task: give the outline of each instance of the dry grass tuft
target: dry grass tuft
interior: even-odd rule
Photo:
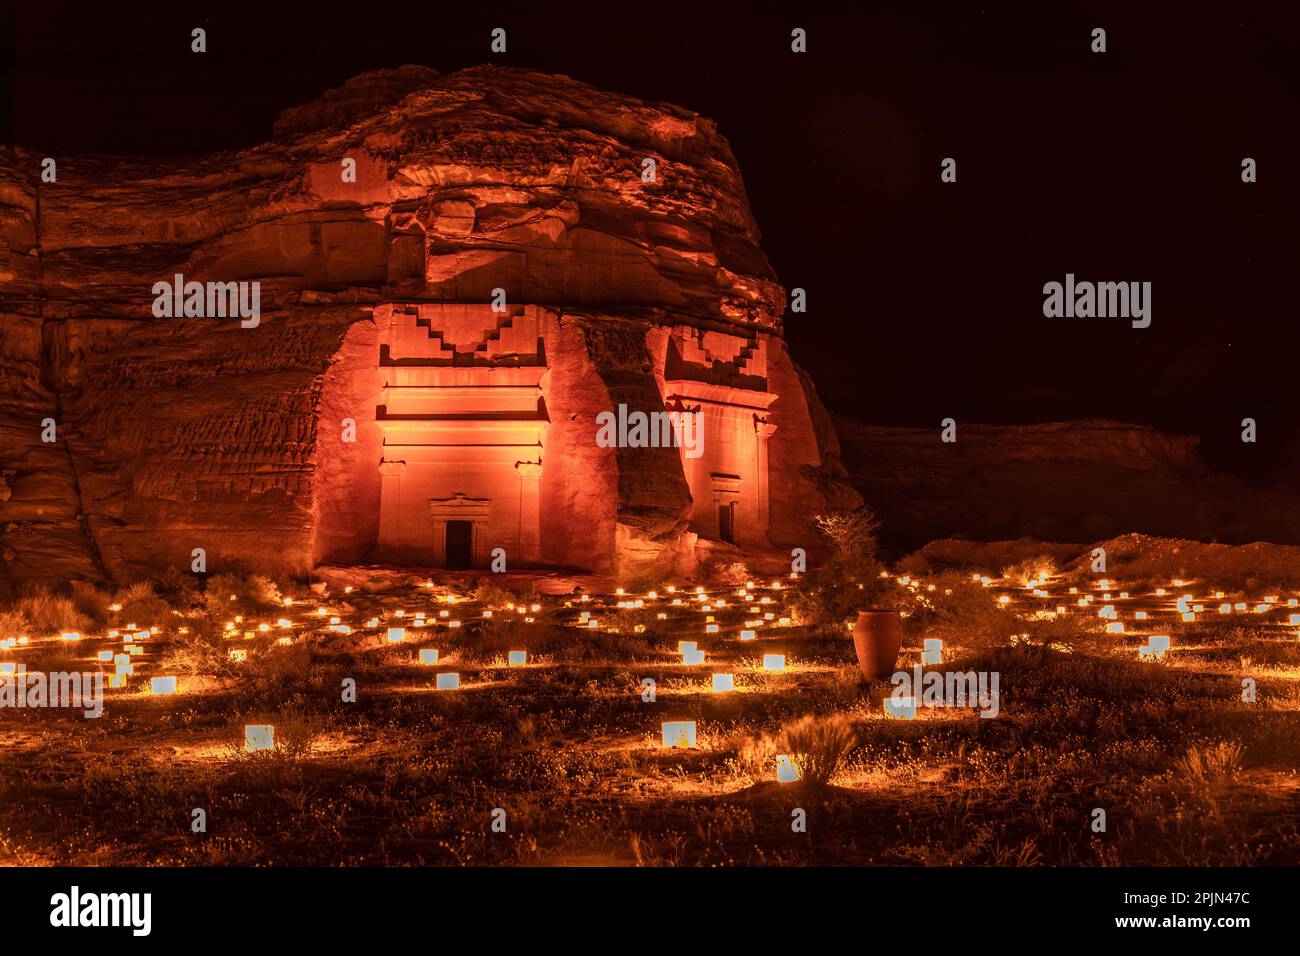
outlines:
[[[857,742],[856,736],[848,719],[838,713],[828,716],[808,715],[785,726],[780,734],[780,740],[798,769],[802,780],[827,785],[834,777]]]

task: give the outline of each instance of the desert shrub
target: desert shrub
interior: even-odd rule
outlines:
[[[754,575],[748,566],[743,561],[735,561],[718,564],[712,567],[709,573],[710,580],[721,585],[742,585],[749,581],[754,579]]]
[[[946,645],[978,649],[987,649],[1009,644],[1015,635],[1025,633],[1028,623],[1014,612],[999,605],[991,592],[966,574],[948,573],[934,579],[935,591],[926,591],[924,604],[918,604],[910,619],[911,629],[922,632],[923,637],[942,639]]]
[[[1185,782],[1212,783],[1232,775],[1239,767],[1242,753],[1241,744],[1223,739],[1215,744],[1193,745],[1185,755],[1173,761],[1171,765],[1174,775]]]
[[[828,716],[807,715],[785,726],[780,735],[781,744],[797,767],[803,780],[820,784],[828,784],[838,771],[857,741],[850,722],[843,715],[835,714]]]
[[[495,651],[504,652],[521,643],[530,626],[524,624],[520,618],[512,614],[495,612],[493,618],[481,618],[472,622],[467,630],[473,635],[475,648],[486,652]]]
[[[782,752],[776,738],[769,734],[760,734],[746,737],[739,742],[735,759],[730,763],[736,772],[756,782],[769,781],[773,779],[776,755]]]
[[[207,607],[215,613],[227,613],[230,605],[237,605],[242,608],[269,610],[283,605],[283,597],[277,584],[267,576],[258,574],[245,575],[229,573],[218,573],[210,576],[205,584],[204,601]]]
[[[6,638],[23,636],[28,635],[32,629],[31,622],[21,610],[7,608],[0,611],[0,637]]]
[[[291,704],[281,708],[271,721],[275,727],[275,749],[290,759],[297,760],[309,756],[318,743],[324,729],[324,722],[319,716],[298,705]]]
[[[264,687],[278,685],[285,687],[297,686],[305,677],[314,659],[309,639],[305,638],[286,646],[275,643],[260,642],[261,646],[252,649],[256,657],[255,671],[257,682]],[[239,642],[233,642],[232,646],[238,646]]]
[[[171,620],[171,608],[168,602],[156,594],[153,585],[147,581],[137,581],[114,595],[114,603],[121,604],[120,619],[126,622],[133,622],[143,627],[157,625],[164,628]]]
[[[1103,620],[1096,617],[1079,613],[1057,615],[1049,612],[1025,618],[1019,630],[1021,639],[1038,648],[1073,651],[1109,649],[1114,644],[1115,636],[1106,634]]]
[[[71,582],[71,595],[74,606],[97,626],[102,626],[106,624],[108,619],[108,606],[111,600],[109,595],[89,581],[78,580]]]
[[[480,578],[472,598],[487,609],[494,610],[504,608],[510,604],[518,604],[521,599],[516,595],[485,578]]]
[[[842,715],[834,714],[829,716],[808,715],[787,724],[777,734],[763,733],[742,737],[738,742],[735,759],[727,762],[734,771],[757,783],[774,780],[777,754],[788,754],[799,771],[802,780],[825,785],[834,777],[857,742],[850,721]]]
[[[318,745],[326,727],[322,718],[304,708],[300,703],[293,702],[271,711],[256,711],[243,718],[231,721],[226,754],[237,769],[243,770],[251,779],[266,783],[275,783],[280,774],[311,755]],[[274,726],[273,747],[268,750],[249,751],[245,749],[245,724],[263,724]]]
[[[871,559],[847,559],[836,556],[806,576],[793,600],[792,609],[796,623],[819,629],[841,631],[859,610],[880,606],[892,601],[896,589],[888,579],[882,578],[883,565]]]
[[[1036,582],[1042,577],[1049,577],[1057,573],[1056,563],[1050,556],[1038,555],[1014,563],[1004,568],[1001,573],[1003,578],[1011,581],[1021,586],[1027,587]]]
[[[53,594],[48,588],[37,587],[27,590],[14,604],[12,610],[27,620],[34,635],[47,635],[73,631],[89,631],[93,624],[92,619],[77,608],[73,599]]]
[[[903,558],[895,563],[894,567],[897,573],[918,576],[926,576],[935,570],[930,561],[923,555],[914,553]]]
[[[192,677],[201,675],[212,676],[220,673],[228,664],[228,654],[223,642],[221,631],[204,621],[195,620],[187,623],[184,633],[178,631],[172,635],[160,659],[160,668],[165,672],[182,674]]]

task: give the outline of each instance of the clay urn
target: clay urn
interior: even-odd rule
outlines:
[[[903,633],[900,614],[897,609],[885,608],[860,609],[853,633],[854,644],[861,672],[868,681],[884,680],[894,673],[901,646]]]

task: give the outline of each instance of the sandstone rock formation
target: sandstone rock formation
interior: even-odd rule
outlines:
[[[57,181],[41,182],[41,154],[0,150],[0,466],[9,495],[0,505],[0,588],[33,580],[128,579],[189,569],[193,548],[205,548],[209,571],[233,566],[300,574],[321,563],[485,564],[498,547],[512,564],[582,569],[617,577],[694,571],[711,554],[759,557],[814,543],[807,517],[828,504],[852,504],[828,419],[780,338],[785,296],[764,256],[734,156],[712,121],[682,109],[606,93],[564,77],[483,66],[447,76],[413,66],[365,75],[279,118],[272,142],[243,151],[177,161],[97,156],[57,156]],[[692,459],[679,448],[598,446],[596,415],[622,405],[649,413],[674,407],[705,421],[705,453]],[[260,319],[156,317],[154,283],[259,282]],[[44,420],[56,423],[57,442],[41,441]]]

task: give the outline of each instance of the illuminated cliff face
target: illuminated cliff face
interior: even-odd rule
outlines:
[[[768,336],[621,322],[543,308],[411,302],[378,306],[371,321],[358,324],[325,381],[321,404],[316,561],[328,562],[376,561],[431,567],[501,569],[556,566],[620,573],[690,573],[700,558],[698,547],[731,546],[767,558],[777,549],[771,531],[771,470],[791,471],[787,450],[780,449],[774,465],[770,442],[778,429],[778,396],[767,389]],[[676,414],[691,422],[685,431],[657,436],[625,428],[615,441],[600,441],[602,414],[613,420],[620,418]],[[592,321],[609,334],[611,321],[624,325],[625,367],[612,375],[605,350],[591,348]],[[647,534],[641,520],[656,510],[665,533]],[[808,432],[810,423],[794,418],[790,430]]]
[[[3,397],[5,520],[25,524],[6,544],[5,580],[106,576],[125,578],[188,569],[194,548],[204,548],[210,566],[304,573],[320,563],[380,561],[419,566],[489,568],[499,548],[508,568],[550,566],[619,574],[694,572],[702,561],[770,557],[813,544],[809,514],[856,498],[842,484],[833,429],[779,336],[785,297],[762,253],[735,159],[711,121],[675,107],[614,96],[562,77],[483,67],[444,77],[419,67],[359,77],[321,102],[286,112],[271,143],[241,152],[174,162],[85,157],[64,163],[57,186],[38,182],[39,156],[0,151],[0,205],[9,225],[0,236]],[[257,320],[157,311],[156,283],[256,283]],[[601,415],[620,412],[687,415],[704,437],[698,449],[597,440]],[[40,421],[58,419],[58,443],[40,442]],[[655,178],[643,178],[644,158],[655,159]]]

